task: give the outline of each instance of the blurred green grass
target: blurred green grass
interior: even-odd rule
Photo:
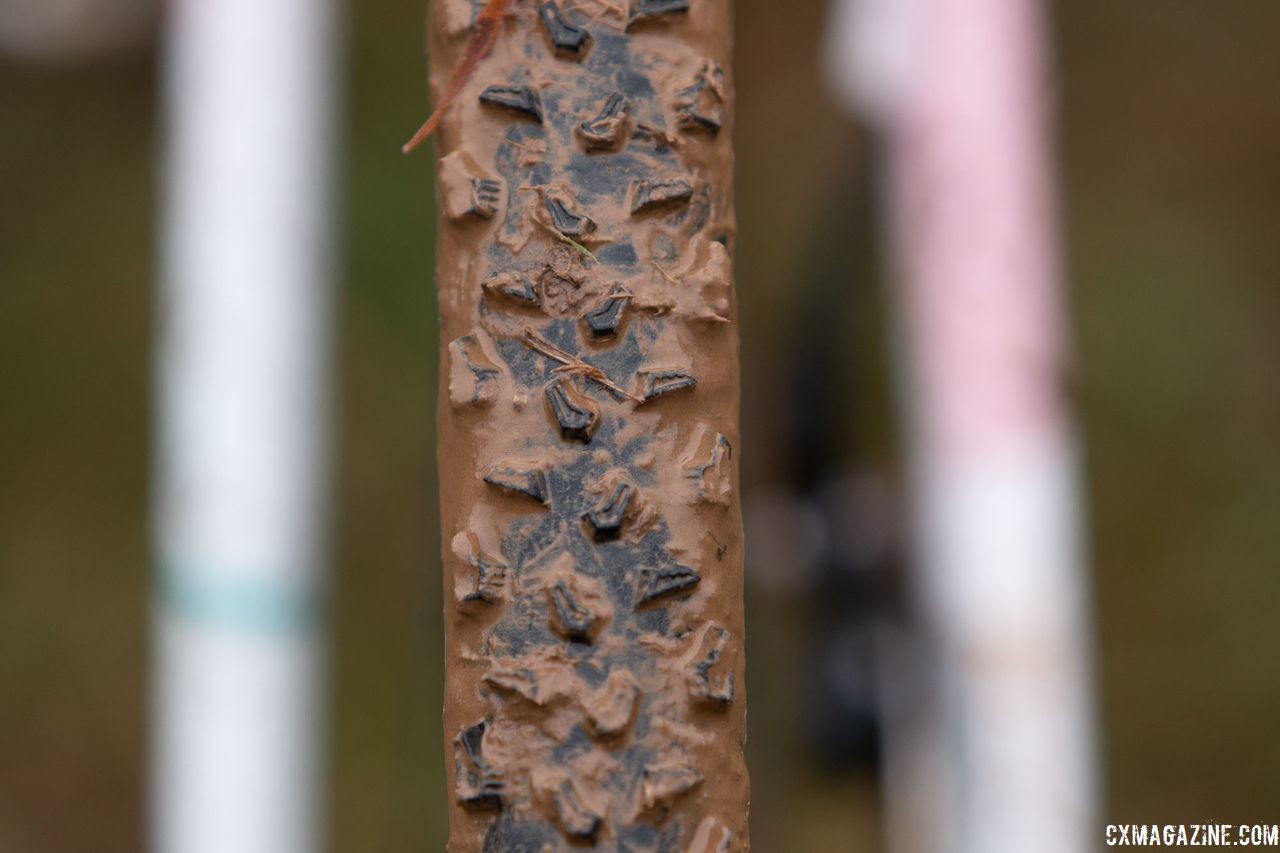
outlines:
[[[1211,4],[1057,3],[1062,81],[1061,116],[1068,254],[1088,462],[1111,816],[1118,820],[1269,820],[1280,800],[1280,742],[1271,735],[1280,710],[1280,491],[1280,395],[1274,366],[1280,362],[1280,244],[1274,236],[1280,205],[1280,102],[1273,93],[1280,63],[1272,38],[1280,21],[1280,5],[1243,0]]]
[[[1234,0],[1212,5],[1078,0],[1055,5],[1067,241],[1079,366],[1076,387],[1086,438],[1110,814],[1117,820],[1269,820],[1280,797],[1280,742],[1269,735],[1280,712],[1280,580],[1280,396],[1274,376],[1280,348],[1280,245],[1274,235],[1280,196],[1279,54],[1272,46],[1280,5]],[[142,849],[147,619],[147,486],[156,101],[152,57],[55,70],[0,65],[0,431],[0,850],[127,851]],[[442,651],[433,468],[436,357],[430,156],[401,157],[396,148],[426,112],[420,0],[367,0],[350,6],[342,220],[340,415],[334,599],[331,832],[336,851],[440,850],[444,840],[439,668]],[[785,349],[799,320],[795,287],[831,176],[858,154],[820,89],[816,41],[822,29],[822,4],[738,0],[739,290],[741,294],[748,483],[777,479],[789,437],[771,413],[785,380]],[[866,778],[819,778],[802,747],[803,613],[753,592],[749,636],[754,831],[759,850],[831,850],[857,839],[874,848],[874,788]],[[882,379],[864,383],[855,402],[875,412],[874,432],[890,425]],[[849,320],[865,363],[884,364],[863,315]]]

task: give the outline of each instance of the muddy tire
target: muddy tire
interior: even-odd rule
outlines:
[[[446,596],[446,728],[453,851],[738,851],[748,849],[742,638],[742,536],[737,494],[738,376],[731,269],[733,246],[729,3],[725,0],[515,0],[492,49],[445,115],[437,133],[439,229],[438,276],[443,360],[439,415],[439,454]],[[462,0],[437,0],[430,27],[433,90],[439,97],[481,5]]]

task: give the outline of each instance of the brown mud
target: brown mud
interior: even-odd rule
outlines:
[[[443,111],[436,131],[441,212],[438,271],[443,357],[439,455],[447,612],[446,735],[448,740],[452,851],[600,850],[675,853],[747,850],[741,524],[738,500],[738,364],[733,287],[732,107],[729,0],[514,0],[488,53]],[[437,0],[430,27],[433,92],[446,94],[483,3]]]

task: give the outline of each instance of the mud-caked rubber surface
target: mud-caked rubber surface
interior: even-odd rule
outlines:
[[[728,0],[515,0],[492,49],[446,114],[438,132],[440,228],[438,279],[442,332],[440,458],[448,652],[445,712],[453,851],[739,851],[748,849],[742,638],[742,542],[737,490],[738,376],[732,269],[730,13]],[[465,0],[435,0],[430,33],[433,89],[441,93],[481,6]]]

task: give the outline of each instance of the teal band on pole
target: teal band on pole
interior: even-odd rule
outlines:
[[[293,635],[315,631],[321,606],[320,596],[316,590],[285,583],[273,583],[252,577],[237,579],[224,573],[211,574],[185,569],[161,568],[157,580],[162,603],[172,617],[217,629],[258,635]]]

